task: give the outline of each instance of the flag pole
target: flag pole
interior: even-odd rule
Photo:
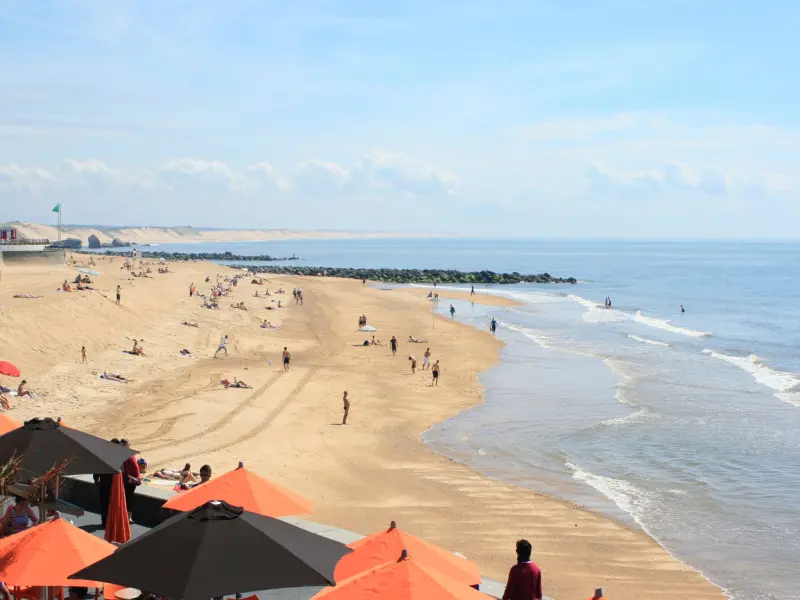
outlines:
[[[58,232],[58,240],[60,243],[61,239],[61,229],[62,219],[61,208],[61,204],[59,201],[58,206],[58,226],[57,224]]]

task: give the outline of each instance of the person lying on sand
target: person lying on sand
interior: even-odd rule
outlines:
[[[237,309],[243,310],[247,310],[243,301],[231,305],[232,308]]]
[[[186,485],[198,482],[200,479],[199,473],[192,472],[190,463],[186,463],[183,469],[179,470],[175,469],[160,469],[153,474],[154,478],[178,481],[181,485]]]
[[[0,394],[0,406],[4,410],[10,410],[11,408],[10,402],[7,396]]]
[[[237,380],[235,377],[233,383],[226,379],[223,379],[221,382],[226,389],[229,388],[252,389],[252,386],[242,381]]]
[[[275,329],[279,328],[267,320],[264,320],[260,326],[262,328]]]
[[[32,294],[23,293],[21,294],[16,294],[12,297],[16,298],[20,298],[31,299],[40,298],[43,296]]]
[[[130,382],[131,380],[121,375],[116,373],[112,373],[104,372],[101,378],[108,380],[126,383]]]
[[[199,324],[196,322],[190,322],[185,321],[181,323],[183,324],[182,325],[198,328],[199,328]]]
[[[179,353],[183,356],[187,357],[191,357],[191,351],[189,350],[184,348],[179,351]]]
[[[409,337],[408,341],[411,343],[427,343],[427,340],[419,340],[412,336],[409,336]]]

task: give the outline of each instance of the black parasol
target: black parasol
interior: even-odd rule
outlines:
[[[342,544],[273,518],[248,512],[221,501],[211,501],[189,512],[178,514],[153,529],[123,545],[113,554],[74,574],[70,578],[101,581],[138,589],[177,600],[198,600],[236,593],[296,587],[334,585],[334,565],[350,550]]]
[[[123,446],[60,424],[50,418],[29,420],[20,427],[12,430],[0,437],[0,464],[4,464],[14,457],[21,459],[20,470],[24,476],[38,477],[66,461],[66,466],[60,475],[71,475],[101,473],[117,473],[125,460],[135,455],[136,451]]]

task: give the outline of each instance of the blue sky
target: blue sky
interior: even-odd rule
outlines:
[[[797,112],[800,3],[703,0],[360,1],[98,1],[0,0],[0,220],[52,221],[51,206],[62,200],[67,222],[87,223],[434,231],[487,235],[685,237],[796,237],[800,213],[800,131]]]

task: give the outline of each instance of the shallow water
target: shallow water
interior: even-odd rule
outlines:
[[[164,245],[154,250],[207,251],[300,256],[305,264],[324,266],[483,269],[574,276],[583,282],[576,286],[494,286],[476,292],[510,295],[524,304],[510,309],[455,302],[457,318],[485,329],[492,315],[501,323],[497,335],[507,343],[499,365],[483,375],[487,402],[427,431],[424,437],[438,451],[508,481],[556,494],[640,525],[670,551],[705,574],[737,600],[800,599],[800,573],[794,568],[800,553],[800,373],[798,309],[800,305],[800,244],[785,243],[414,240],[318,240],[240,244]],[[613,309],[602,307],[605,296],[611,296]]]

